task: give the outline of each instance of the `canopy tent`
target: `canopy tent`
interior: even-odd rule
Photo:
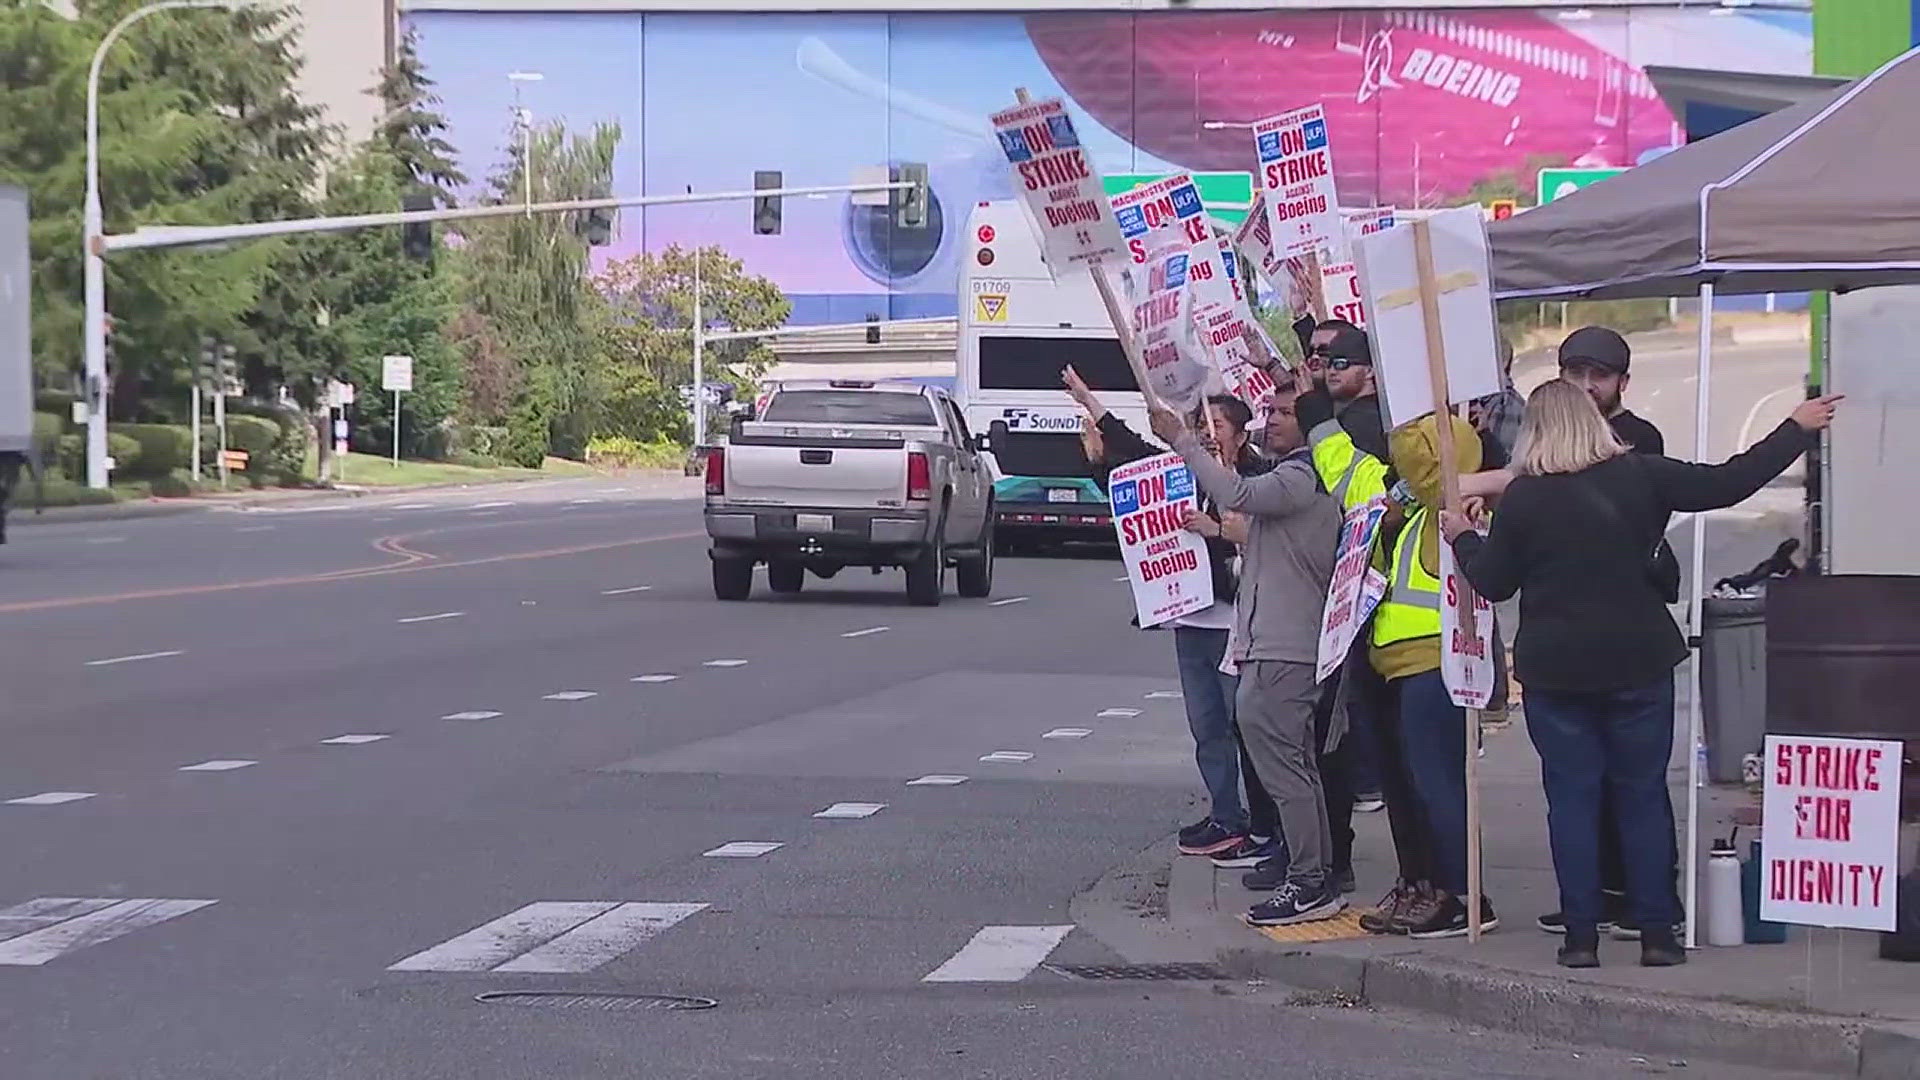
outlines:
[[[1694,457],[1703,458],[1709,399],[1714,295],[1859,288],[1920,282],[1920,117],[1920,48],[1896,58],[1865,78],[1671,152],[1621,174],[1489,227],[1495,295],[1499,299],[1569,297],[1601,299],[1695,295],[1701,300]],[[1697,652],[1689,666],[1689,769],[1685,902],[1688,945],[1696,942],[1702,663]],[[1702,624],[1705,518],[1693,514],[1689,624],[1696,638]]]
[[[1860,80],[1664,155],[1613,178],[1489,226],[1496,297],[1507,298],[1585,297],[1595,299],[1691,295],[1705,284],[1724,294],[1858,288],[1920,281],[1920,114],[1920,51],[1915,49]]]

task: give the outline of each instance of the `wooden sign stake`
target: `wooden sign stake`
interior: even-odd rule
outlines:
[[[1461,504],[1458,465],[1454,450],[1453,412],[1449,394],[1439,303],[1442,288],[1435,275],[1429,222],[1421,218],[1412,222],[1418,292],[1424,325],[1445,508],[1458,512]],[[1465,764],[1467,827],[1468,895],[1466,899],[1469,940],[1477,944],[1481,935],[1481,841],[1478,772],[1479,709],[1466,709],[1465,714]],[[1459,584],[1465,591],[1461,632],[1474,634],[1474,602],[1470,586],[1463,579]]]

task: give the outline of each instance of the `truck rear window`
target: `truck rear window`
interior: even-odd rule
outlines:
[[[918,427],[936,427],[938,423],[928,398],[918,394],[879,391],[795,390],[778,392],[771,400],[762,419],[771,422],[886,425]]]

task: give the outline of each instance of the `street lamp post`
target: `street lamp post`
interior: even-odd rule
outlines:
[[[106,465],[107,443],[106,301],[103,253],[101,242],[104,226],[99,177],[99,83],[105,56],[112,45],[133,24],[156,12],[184,9],[234,9],[251,6],[252,0],[161,0],[131,11],[108,30],[94,52],[88,75],[85,143],[86,167],[83,224],[84,316],[83,320],[84,396],[87,402],[86,481],[89,488],[107,488],[109,481]]]
[[[532,218],[533,161],[531,151],[531,137],[532,133],[531,112],[522,105],[522,88],[525,84],[544,80],[543,73],[526,71],[512,71],[507,76],[514,85],[514,107],[516,122],[520,129],[522,144],[523,202],[527,209],[527,217]]]

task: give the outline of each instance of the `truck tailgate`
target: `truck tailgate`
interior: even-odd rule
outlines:
[[[907,458],[904,439],[877,432],[838,437],[805,434],[752,434],[751,429],[762,425],[746,425],[742,435],[729,443],[726,453],[726,489],[729,502],[765,505],[869,509],[905,505]]]

